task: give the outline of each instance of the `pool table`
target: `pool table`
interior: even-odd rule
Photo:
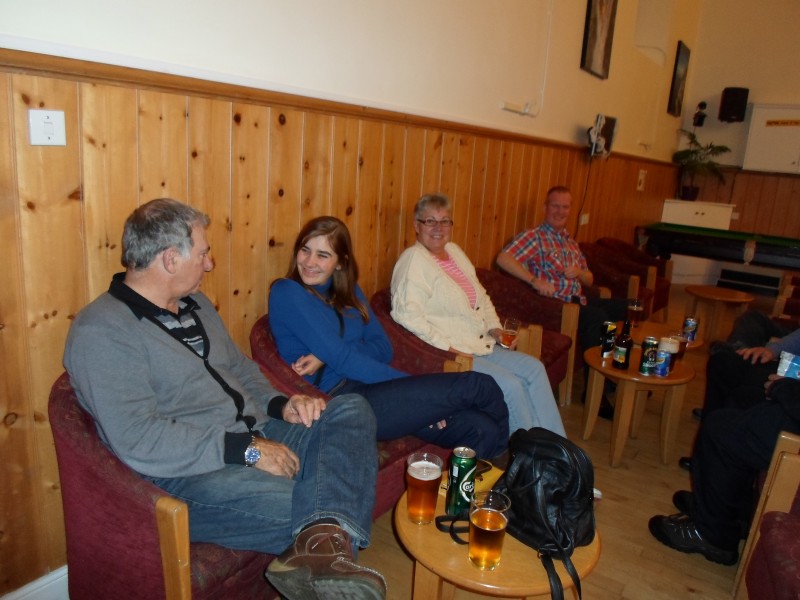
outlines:
[[[673,253],[691,256],[770,267],[780,269],[800,270],[800,239],[779,237],[754,233],[707,228],[659,222],[638,227],[636,232],[646,240],[645,249],[649,254],[669,259]]]

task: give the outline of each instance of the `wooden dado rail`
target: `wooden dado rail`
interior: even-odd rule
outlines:
[[[0,431],[0,502],[0,595],[65,564],[64,534],[56,464],[46,415],[49,387],[61,371],[62,346],[72,317],[89,301],[107,288],[111,274],[119,270],[119,243],[123,219],[141,202],[168,195],[191,203],[211,215],[210,240],[216,267],[203,284],[241,347],[246,350],[249,328],[266,310],[269,282],[285,273],[294,236],[307,218],[328,213],[343,218],[353,233],[363,288],[368,295],[388,284],[395,259],[413,240],[410,211],[421,192],[445,191],[454,201],[454,238],[478,266],[489,267],[500,246],[518,230],[541,220],[543,192],[553,184],[567,184],[575,191],[574,224],[581,204],[591,221],[578,232],[582,241],[608,234],[631,240],[634,225],[659,219],[662,199],[673,196],[675,166],[621,155],[589,164],[584,148],[433,119],[150,72],[0,49],[0,246],[4,260],[3,284],[0,288],[0,335],[3,427]],[[67,140],[66,147],[30,146],[26,112],[33,107],[65,111]],[[647,190],[635,192],[638,169],[648,169]]]

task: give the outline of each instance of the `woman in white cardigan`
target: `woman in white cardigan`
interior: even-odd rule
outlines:
[[[544,367],[540,361],[528,355],[498,346],[502,327],[492,302],[477,278],[473,264],[462,250],[450,240],[453,224],[449,199],[442,195],[425,195],[416,203],[414,217],[417,243],[403,252],[394,268],[391,285],[392,299],[392,318],[426,342],[438,348],[473,356],[473,370],[491,375],[502,390],[509,410],[510,432],[520,428],[543,427],[563,436],[565,431]]]

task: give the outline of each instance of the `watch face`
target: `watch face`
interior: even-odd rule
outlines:
[[[245,456],[244,454],[245,461],[246,466],[253,466],[257,463],[261,456],[261,453],[259,449],[253,445],[249,445],[245,451]]]

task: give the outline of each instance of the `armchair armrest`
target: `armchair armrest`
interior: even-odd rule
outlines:
[[[741,557],[738,569],[734,580],[733,595],[738,599],[747,597],[745,586],[742,585],[744,576],[748,569],[753,550],[759,538],[761,522],[764,514],[770,511],[790,512],[794,503],[800,482],[800,436],[784,431],[779,434],[756,510],[752,520],[750,530]]]
[[[172,600],[191,600],[191,575],[188,506],[183,502],[170,496],[162,496],[156,502],[155,510],[166,593],[166,597]]]
[[[517,341],[517,350],[538,358],[541,358],[543,335],[543,329],[540,325],[530,324],[520,328]]]

